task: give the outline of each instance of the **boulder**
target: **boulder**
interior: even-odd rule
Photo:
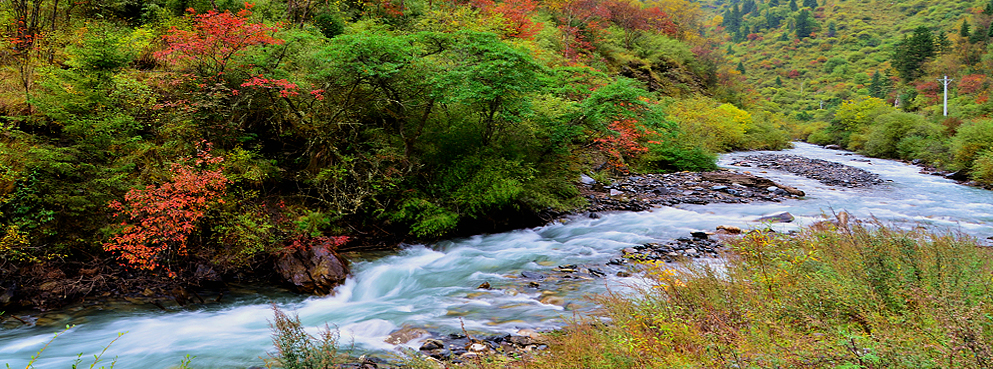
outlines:
[[[841,150],[842,148],[838,145],[831,144],[829,145],[824,146],[825,149],[837,150]]]
[[[307,248],[294,250],[281,256],[276,262],[276,270],[282,277],[296,288],[299,292],[320,295],[326,295],[332,293],[334,288],[345,281],[348,273],[348,265],[346,260],[336,253],[322,246],[314,246]]]
[[[395,345],[405,344],[416,339],[426,336],[430,336],[430,333],[423,329],[411,327],[405,327],[392,333],[384,340],[384,342]]]
[[[777,214],[762,217],[756,220],[759,222],[780,223],[789,223],[795,220],[794,216],[788,212],[785,212]]]
[[[748,174],[725,171],[717,171],[713,172],[707,172],[701,173],[701,179],[715,183],[734,184],[736,183],[744,186],[764,188],[769,187],[779,187],[776,183],[768,179]]]

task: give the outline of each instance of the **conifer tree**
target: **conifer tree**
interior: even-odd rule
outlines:
[[[817,8],[818,5],[816,0],[804,0],[803,2],[803,6],[808,8],[813,9]]]
[[[775,85],[780,88],[783,87],[783,83],[780,76],[777,76],[775,81]]]
[[[969,38],[971,34],[970,30],[970,26],[967,20],[963,20],[963,21],[960,27],[959,34],[961,37],[965,38]]]
[[[796,0],[790,0],[789,5],[791,11],[797,11],[799,8],[796,2]]]
[[[746,72],[743,62],[739,61],[739,62],[736,68],[740,73],[744,75]]]
[[[900,74],[901,78],[908,82],[912,81],[919,77],[923,72],[922,68],[925,62],[936,55],[936,49],[933,35],[927,27],[923,26],[919,26],[915,30],[913,35],[909,37],[906,36],[899,42],[895,46],[892,63],[894,67]]]
[[[836,23],[832,21],[828,23],[827,37],[835,37],[837,33]]]
[[[770,8],[774,7],[778,7],[780,5],[779,0],[770,0],[768,4]]]
[[[796,34],[797,38],[802,39],[810,36],[810,35],[814,30],[814,21],[810,13],[807,9],[804,9],[796,16],[794,29]]]
[[[877,70],[873,75],[870,84],[868,88],[870,96],[882,99],[885,95],[884,86],[880,72]]]

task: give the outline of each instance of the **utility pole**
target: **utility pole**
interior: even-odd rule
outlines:
[[[942,82],[944,86],[944,97],[943,101],[944,105],[944,116],[948,116],[948,85],[954,80],[948,78],[946,74],[943,79],[938,79],[938,81]]]

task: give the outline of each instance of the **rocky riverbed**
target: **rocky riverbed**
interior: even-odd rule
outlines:
[[[710,172],[687,172],[659,174],[633,175],[619,179],[609,184],[604,184],[584,176],[580,188],[590,203],[588,210],[594,218],[597,211],[642,211],[650,209],[654,206],[671,206],[679,204],[748,203],[754,201],[780,201],[790,198],[799,198],[805,196],[804,192],[792,187],[778,184],[771,180],[746,173],[731,171],[714,171]]]
[[[784,171],[808,178],[817,180],[828,185],[855,188],[872,186],[885,183],[878,175],[864,170],[839,163],[787,154],[758,154],[744,157],[732,163],[732,165],[742,167],[751,167]]]

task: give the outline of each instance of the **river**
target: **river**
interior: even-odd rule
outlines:
[[[797,218],[795,223],[775,226],[783,231],[822,220],[822,215],[844,210],[859,218],[875,217],[884,222],[901,226],[926,225],[935,229],[959,231],[982,238],[993,235],[993,192],[960,185],[941,177],[918,174],[917,167],[894,161],[870,159],[800,143],[793,149],[781,152],[843,163],[879,174],[888,183],[865,189],[838,188],[786,173],[738,167],[807,192],[804,199],[771,203],[690,205],[657,208],[649,212],[604,214],[599,220],[579,216],[538,228],[445,241],[430,246],[412,246],[397,253],[353,261],[353,274],[334,296],[304,298],[276,290],[242,297],[203,308],[166,311],[140,308],[96,310],[92,307],[68,309],[45,325],[0,329],[0,363],[19,369],[67,323],[75,326],[52,343],[35,363],[36,368],[69,368],[81,352],[86,366],[119,332],[127,332],[109,348],[100,367],[117,358],[116,368],[167,368],[177,366],[185,355],[194,356],[192,368],[244,368],[263,365],[261,358],[272,349],[268,320],[272,319],[271,302],[299,316],[304,326],[338,325],[344,346],[355,345],[354,354],[389,351],[394,347],[382,341],[393,331],[404,326],[423,327],[439,332],[459,332],[464,322],[466,330],[510,334],[522,328],[552,328],[590,307],[584,296],[625,288],[632,279],[613,276],[617,269],[602,266],[607,261],[618,256],[620,249],[649,242],[662,242],[700,230],[712,230],[719,225],[758,227],[754,220],[762,216],[788,211]],[[526,288],[518,277],[522,271],[545,273],[562,264],[600,265],[610,277],[593,281],[563,280],[542,283],[541,289]],[[544,290],[562,297],[566,307],[538,302]],[[735,158],[754,153],[736,153],[723,156],[719,164],[728,168]],[[476,290],[476,286],[489,281],[494,290]]]

